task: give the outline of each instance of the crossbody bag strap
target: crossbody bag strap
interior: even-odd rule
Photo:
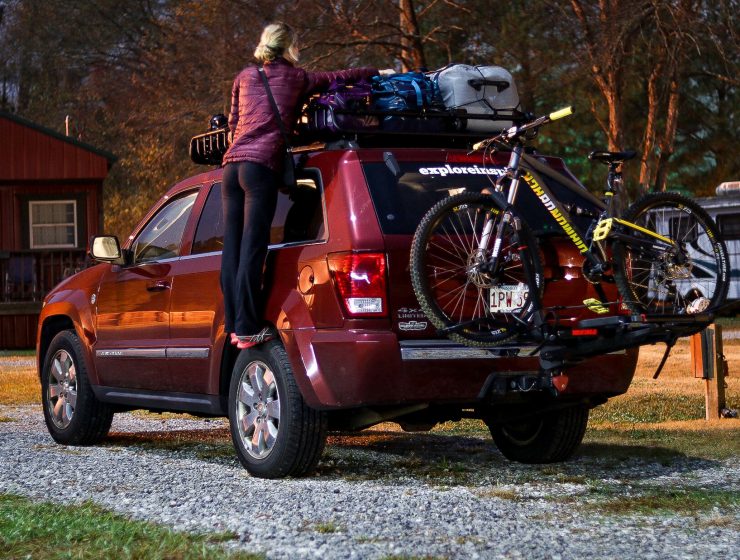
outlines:
[[[278,108],[272,93],[263,67],[259,67],[258,71],[262,80],[268,96],[268,98],[272,107],[273,113],[285,142],[287,148],[291,148],[291,143],[283,122]]]

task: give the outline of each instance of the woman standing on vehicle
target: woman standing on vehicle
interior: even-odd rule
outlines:
[[[233,85],[229,125],[232,142],[223,159],[222,199],[225,227],[221,274],[221,283],[225,307],[225,331],[231,334],[231,342],[242,349],[263,343],[273,336],[262,320],[264,301],[262,287],[262,275],[277,198],[278,186],[277,182],[285,148],[282,134],[257,66],[249,65],[237,75]],[[363,68],[332,72],[309,72],[294,65],[298,59],[295,32],[285,23],[274,23],[264,29],[254,55],[263,68],[285,129],[291,131],[298,108],[307,95],[327,88],[336,79],[352,83],[378,74],[375,68]]]

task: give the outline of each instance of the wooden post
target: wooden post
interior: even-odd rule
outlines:
[[[723,353],[722,334],[722,329],[720,325],[712,324],[703,331],[692,336],[690,340],[691,362],[694,377],[703,379],[705,384],[705,420],[713,420],[720,418],[720,411],[726,407],[725,394],[725,361]]]

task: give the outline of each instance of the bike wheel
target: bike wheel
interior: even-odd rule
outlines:
[[[728,291],[730,274],[727,250],[719,235],[716,225],[704,209],[690,199],[675,193],[652,193],[644,196],[628,208],[624,216],[625,220],[671,239],[676,245],[675,249],[657,248],[653,245],[629,245],[620,241],[613,242],[614,273],[616,284],[625,304],[634,312],[653,315],[690,314],[719,307],[725,300]],[[647,240],[649,236],[630,229],[630,235]]]
[[[419,224],[412,243],[410,262],[412,284],[420,306],[434,326],[444,331],[450,339],[471,346],[488,346],[502,343],[515,337],[520,331],[519,327],[531,318],[535,307],[532,285],[541,296],[543,284],[542,267],[536,239],[525,223],[519,219],[520,229],[515,228],[513,221],[503,224],[504,207],[495,198],[477,193],[462,193],[443,200],[430,209]],[[486,270],[486,262],[491,256],[490,246],[482,255],[479,246],[484,228],[493,219],[491,241],[499,228],[504,228],[500,252],[499,265],[496,270]]]

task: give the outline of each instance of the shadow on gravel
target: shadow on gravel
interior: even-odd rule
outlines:
[[[489,438],[460,435],[444,435],[437,433],[410,433],[374,430],[366,432],[331,434],[314,477],[322,479],[393,481],[403,478],[444,485],[551,483],[587,484],[594,480],[611,479],[638,481],[664,475],[673,475],[716,468],[720,462],[690,456],[668,448],[621,444],[583,443],[573,459],[567,462],[543,465],[528,465],[511,462],[503,457]],[[124,447],[174,457],[194,459],[225,466],[238,466],[228,427],[214,429],[161,431],[145,431],[130,433],[112,433],[106,441],[106,446],[114,449]]]
[[[122,447],[148,451],[170,456],[174,453],[182,457],[191,458],[224,465],[237,465],[238,461],[233,448],[228,428],[221,427],[212,429],[152,431],[147,431],[127,433],[111,433],[105,441],[106,446],[114,448]]]
[[[508,461],[498,451],[490,438],[424,433],[414,434],[376,431],[356,434],[339,434],[331,437],[318,471],[319,476],[328,478],[359,479],[397,479],[403,477],[422,479],[438,479],[438,483],[473,484],[494,481],[499,484],[517,484],[533,482],[585,483],[590,480],[607,478],[639,481],[663,475],[673,475],[718,467],[719,462],[690,456],[667,448],[632,445],[620,445],[589,443],[583,444],[573,459],[567,462],[542,465],[527,465]]]

